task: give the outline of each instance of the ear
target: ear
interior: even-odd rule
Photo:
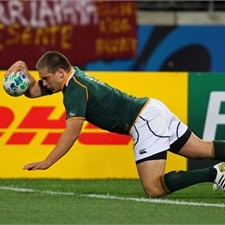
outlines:
[[[58,72],[59,76],[58,74],[59,78],[64,79],[65,75],[67,74],[65,70],[61,68],[59,68],[57,72]]]

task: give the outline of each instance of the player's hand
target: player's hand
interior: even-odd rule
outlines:
[[[32,87],[36,82],[36,78],[35,80],[34,76],[31,75],[27,66],[25,62],[21,61],[18,61],[16,62],[10,66],[8,70],[5,72],[4,77],[7,78],[10,73],[15,72],[15,73],[19,71],[25,72],[23,73],[29,78],[30,82],[30,87]]]
[[[21,71],[25,73],[29,78],[30,76],[30,74],[27,66],[25,62],[21,61],[18,61],[16,62],[9,67],[9,69],[5,72],[4,76],[5,78],[8,77],[9,74],[13,72],[15,72],[15,73],[19,71]]]
[[[32,171],[37,170],[43,170],[47,169],[51,166],[48,161],[44,160],[45,161],[36,162],[28,164],[23,167],[24,170],[28,170]]]

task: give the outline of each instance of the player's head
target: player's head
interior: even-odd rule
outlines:
[[[49,72],[54,74],[59,68],[63,69],[67,72],[69,72],[71,68],[71,66],[69,60],[62,54],[56,51],[49,51],[42,55],[41,57],[38,61],[36,65],[36,69],[39,71],[43,69],[47,69],[48,71]]]
[[[67,75],[71,69],[71,67],[70,63],[66,57],[60,53],[55,51],[50,51],[46,53],[37,61],[36,68],[38,70],[40,79],[41,79],[42,85],[45,88],[53,92],[54,93],[61,91],[63,87],[65,79],[66,79]]]

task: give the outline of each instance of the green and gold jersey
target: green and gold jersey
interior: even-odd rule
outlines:
[[[139,113],[145,104],[148,100],[148,97],[139,98],[129,95],[119,90],[108,85],[89,75],[77,67],[74,67],[72,72],[65,85],[63,89],[64,100],[63,101],[66,111],[66,119],[69,119],[73,117],[82,117],[89,122],[102,129],[122,134],[128,134],[130,129]]]

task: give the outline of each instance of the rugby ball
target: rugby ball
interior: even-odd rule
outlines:
[[[17,73],[13,72],[10,74],[9,74],[7,78],[4,78],[3,83],[3,87],[7,94],[8,94],[15,97],[23,95],[28,88],[29,88],[30,82],[29,78],[23,73],[25,72],[19,71]]]

